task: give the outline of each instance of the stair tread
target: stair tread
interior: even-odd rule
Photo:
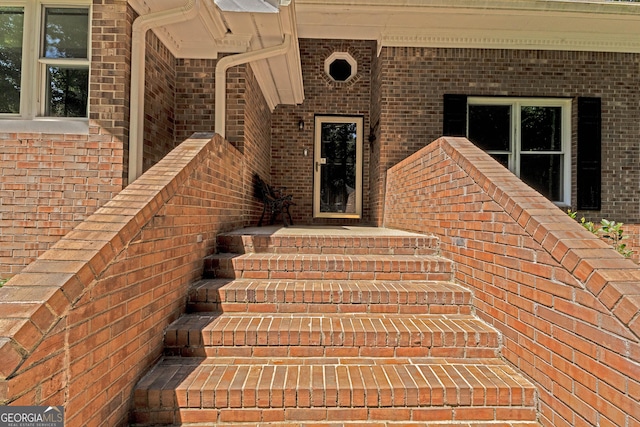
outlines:
[[[306,251],[317,253],[348,249],[353,250],[371,250],[375,251],[396,250],[402,252],[406,251],[435,250],[439,239],[432,235],[428,235],[394,231],[378,232],[371,229],[366,232],[359,231],[358,235],[320,235],[309,232],[301,234],[253,234],[244,232],[236,233],[226,233],[217,236],[217,245],[224,251],[247,253],[252,252],[289,250]]]
[[[342,225],[333,227],[308,225],[289,227],[284,227],[279,226],[250,227],[242,228],[227,232],[221,233],[217,237],[234,236],[261,237],[278,238],[294,238],[307,237],[331,239],[332,238],[352,239],[365,238],[381,238],[385,237],[400,238],[416,238],[427,237],[434,238],[434,235],[383,227],[373,226],[349,225]]]
[[[397,358],[217,358],[167,358],[157,365],[139,384],[136,391],[136,402],[151,406],[216,408],[235,407],[241,408],[262,407],[278,408],[289,407],[417,407],[442,405],[469,406],[533,406],[535,402],[534,386],[524,377],[499,359]],[[158,399],[152,398],[147,392],[154,391]]]
[[[283,422],[277,422],[278,427],[542,427],[537,421],[489,421],[469,422],[453,421],[449,422],[441,421],[427,421],[423,422],[415,421],[392,421],[379,420],[375,421],[357,421],[351,422],[329,421]],[[232,422],[228,423],[216,423],[216,427],[272,427],[275,422],[260,422],[256,423],[238,422]],[[195,427],[201,425],[199,424],[189,424],[189,426]],[[209,426],[210,424],[201,424],[203,426]]]
[[[259,317],[241,313],[191,314],[182,316],[167,329],[165,336],[165,344],[168,348],[214,346],[308,346],[347,347],[382,347],[387,348],[410,347],[446,347],[465,348],[474,347],[495,348],[499,347],[499,337],[496,331],[485,323],[470,315],[389,314],[369,313],[334,313],[324,314],[270,313]]]
[[[347,319],[351,318],[362,319],[390,319],[390,321],[401,321],[404,319],[418,319],[418,320],[435,322],[439,321],[444,322],[455,322],[466,321],[484,325],[484,329],[494,331],[485,322],[471,315],[459,314],[451,314],[447,315],[414,313],[410,314],[388,313],[291,313],[266,313],[269,317],[258,320],[268,320],[272,318],[292,318],[313,319],[317,318],[336,319]],[[190,313],[181,316],[185,318],[195,318],[199,317],[206,318],[239,318],[243,317],[250,318],[256,318],[256,316],[246,313]]]

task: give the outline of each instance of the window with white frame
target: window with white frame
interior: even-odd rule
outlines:
[[[68,1],[64,3],[55,0],[48,2],[39,2],[27,1],[4,4],[0,7],[0,117],[29,118],[41,117],[72,118],[86,118],[88,113],[90,46],[90,6],[87,1],[79,2]]]
[[[489,154],[519,177],[530,186],[552,201],[562,204],[570,204],[570,137],[571,101],[563,99],[537,99],[468,97],[467,135],[470,140]]]

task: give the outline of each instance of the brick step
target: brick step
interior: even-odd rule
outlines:
[[[497,359],[381,358],[215,358],[167,358],[158,364],[139,382],[134,395],[134,422],[151,424],[187,422],[182,411],[189,409],[206,410],[210,421],[317,421],[424,420],[427,413],[436,414],[438,409],[448,413],[447,420],[482,421],[536,421],[535,389],[531,383],[509,366]]]
[[[469,315],[355,314],[301,314],[269,313],[265,315],[234,314],[212,315],[193,314],[183,316],[172,324],[165,333],[165,347],[167,354],[189,356],[276,356],[280,357],[309,355],[316,356],[345,356],[458,357],[496,357],[499,343],[499,334],[487,324]]]
[[[366,254],[389,255],[434,255],[438,248],[438,241],[437,237],[380,228],[354,227],[338,227],[353,232],[349,234],[342,233],[338,230],[327,234],[327,228],[323,229],[321,234],[317,234],[317,228],[311,227],[298,227],[294,234],[294,229],[263,230],[259,229],[239,230],[218,235],[217,240],[218,252],[224,252],[241,254],[254,253],[330,254]]]
[[[445,409],[437,408],[433,410],[413,410],[418,415],[416,419],[434,420],[432,421],[389,421],[379,420],[373,421],[337,422],[333,421],[319,422],[314,421],[286,422],[278,422],[276,426],[283,427],[541,427],[540,423],[533,421],[483,421],[477,422],[455,421],[448,422],[437,420],[445,417],[449,420],[458,418],[464,420],[468,412],[466,408],[456,413],[455,408]],[[222,413],[222,418],[237,419],[256,419],[261,420],[256,422],[217,422],[216,427],[273,427],[274,421],[260,421],[267,419],[270,414],[258,414],[253,410],[229,410]],[[198,416],[199,410],[181,410],[181,415],[188,420],[192,420],[194,422],[182,423],[181,426],[205,426],[206,421],[207,417]]]
[[[261,312],[267,310],[272,312],[343,313],[364,312],[445,314],[469,314],[471,310],[471,292],[458,285],[448,282],[404,281],[406,282],[376,281],[302,280],[298,281],[276,280],[230,279],[203,279],[191,286],[188,303],[188,312]]]
[[[277,422],[277,427],[542,427],[537,421],[482,421],[478,422],[456,421],[447,422],[438,420],[446,415],[449,420],[458,418],[464,420],[468,411],[465,407],[462,411],[456,412],[455,408],[445,409],[437,408],[433,410],[413,410],[418,415],[416,419],[434,420],[432,421],[386,421],[382,420],[370,421],[339,422],[331,421],[322,422],[312,421],[288,422]],[[224,419],[256,419],[261,420],[256,422],[216,422],[216,427],[274,427],[274,421],[260,421],[269,419],[270,414],[257,413],[253,410],[228,410],[219,414],[210,413],[206,416],[200,414],[200,410],[182,409],[180,415],[191,422],[183,422],[180,426],[202,427],[212,425],[207,420],[209,416],[220,416]]]
[[[453,268],[451,261],[441,257],[426,255],[321,255],[261,253],[243,255],[223,253],[209,256],[205,260],[204,277],[228,278],[265,279],[337,280],[412,280],[451,281]]]

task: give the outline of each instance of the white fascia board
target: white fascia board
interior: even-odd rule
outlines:
[[[566,0],[432,0],[427,1],[423,0],[353,0],[349,1],[337,0],[295,0],[299,11],[305,11],[309,8],[321,7],[329,13],[355,9],[368,10],[396,11],[402,9],[414,12],[420,10],[441,8],[491,10],[513,10],[552,11],[619,14],[640,14],[640,2],[602,0],[598,1]]]
[[[493,32],[489,34],[485,32],[467,32],[435,30],[437,31],[406,34],[392,32],[384,34],[378,39],[379,47],[416,47],[449,48],[510,49],[561,50],[630,53],[640,53],[640,40],[621,36],[600,36],[588,33],[570,35],[563,33],[555,33],[525,34],[514,32]]]
[[[415,0],[406,0],[400,5],[397,0],[389,0],[383,4],[375,0],[336,5],[333,0],[323,0],[322,4],[314,0],[297,0],[299,33],[302,38],[331,38],[377,40],[380,48],[384,46],[531,49],[556,50],[572,50],[640,53],[640,43],[637,36],[640,32],[640,3],[630,5],[609,7],[611,3],[589,3],[574,1],[540,0],[509,0],[509,9],[504,1],[487,0],[474,7],[468,0],[458,1],[448,1],[434,0],[427,5],[417,6]]]

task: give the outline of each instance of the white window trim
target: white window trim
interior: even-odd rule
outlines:
[[[503,105],[512,107],[511,122],[511,151],[509,157],[509,167],[518,177],[520,174],[520,157],[521,153],[520,144],[520,138],[521,106],[527,106],[550,107],[562,107],[562,120],[561,151],[536,151],[535,154],[563,154],[563,173],[562,177],[563,183],[563,198],[559,201],[552,201],[556,204],[562,206],[571,206],[571,99],[559,98],[528,98],[506,97],[469,97],[467,100],[467,105]]]
[[[14,131],[25,128],[25,121],[33,121],[35,127],[45,132],[50,130],[73,129],[88,129],[88,117],[77,118],[71,117],[44,117],[45,101],[45,81],[46,65],[53,64],[76,65],[89,68],[91,74],[91,30],[92,2],[88,0],[39,0],[35,1],[23,0],[9,0],[1,5],[8,7],[19,7],[24,9],[23,48],[22,60],[20,114],[0,114],[0,131]],[[89,9],[88,54],[88,59],[57,60],[40,57],[43,20],[43,11],[45,7],[80,7]],[[69,126],[61,125],[61,122],[69,123]]]

